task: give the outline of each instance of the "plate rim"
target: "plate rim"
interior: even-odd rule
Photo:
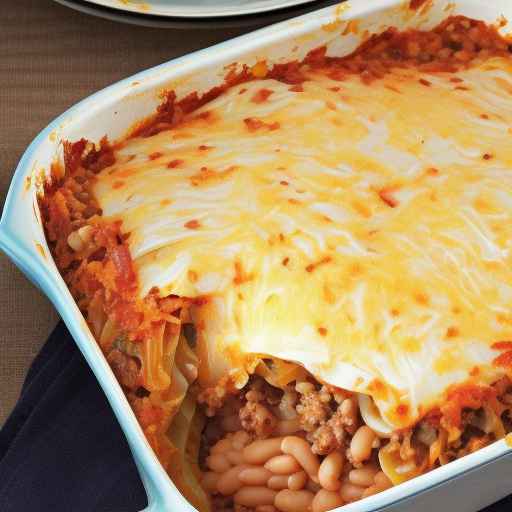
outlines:
[[[58,4],[85,14],[94,16],[111,21],[153,28],[182,29],[192,29],[211,30],[229,28],[241,28],[246,27],[252,30],[268,25],[278,23],[290,18],[299,16],[346,1],[347,0],[308,0],[308,3],[259,14],[232,16],[220,16],[207,18],[191,17],[180,17],[162,16],[146,13],[134,12],[105,7],[89,0],[53,0]]]
[[[244,8],[235,5],[231,8],[221,13],[215,14],[212,8],[202,13],[174,7],[172,5],[166,6],[151,6],[152,0],[143,0],[138,7],[129,0],[125,3],[120,0],[83,0],[87,3],[125,13],[129,13],[144,16],[168,17],[175,18],[195,20],[209,20],[217,18],[234,18],[269,13],[285,9],[291,9],[303,6],[309,3],[313,3],[317,0],[274,0],[271,4],[257,8]]]

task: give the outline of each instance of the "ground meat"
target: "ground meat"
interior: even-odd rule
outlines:
[[[302,428],[308,433],[307,438],[312,444],[313,452],[320,455],[325,455],[344,446],[348,435],[353,435],[360,423],[357,402],[350,393],[342,391],[330,386],[322,386],[318,391],[309,381],[296,384],[296,389],[301,395],[299,403],[296,408],[300,418]]]
[[[331,415],[332,411],[329,403],[331,399],[330,394],[322,391],[319,392],[315,391],[309,391],[302,395],[296,409],[300,417],[301,425],[305,431],[312,432],[325,422]]]
[[[332,428],[328,424],[322,425],[311,434],[308,437],[308,441],[312,443],[312,449],[313,453],[320,455],[326,455],[339,448],[340,445]],[[344,431],[342,430],[342,431],[344,435]]]
[[[113,372],[120,383],[126,388],[133,390],[137,389],[140,385],[141,381],[140,369],[141,369],[140,363],[135,358],[125,354],[118,349],[114,349],[107,355],[107,360],[110,365]]]
[[[248,402],[240,409],[239,417],[244,430],[258,438],[267,438],[273,433],[277,425],[277,420],[270,410],[259,402]]]
[[[312,451],[317,454],[322,455],[326,455],[338,449],[343,446],[347,436],[346,433],[345,421],[339,407],[328,421],[313,432],[308,438],[312,444]]]
[[[283,396],[283,391],[269,384],[261,378],[252,378],[248,386],[248,390],[245,394],[245,400],[252,402],[265,402],[269,405],[274,406],[279,404]]]

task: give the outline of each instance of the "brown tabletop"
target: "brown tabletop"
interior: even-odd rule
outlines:
[[[15,167],[24,150],[34,137],[54,118],[70,106],[91,93],[136,72],[166,61],[172,58],[235,36],[250,29],[225,28],[214,30],[180,30],[149,28],[118,23],[85,15],[62,6],[50,0],[18,0],[3,7],[0,19],[0,46],[3,50],[0,65],[0,174],[1,199],[3,203]],[[0,427],[14,404],[28,366],[57,321],[58,317],[52,306],[40,292],[34,288],[4,255],[0,255]]]

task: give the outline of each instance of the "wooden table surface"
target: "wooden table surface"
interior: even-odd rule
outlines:
[[[123,24],[89,16],[62,6],[50,0],[17,0],[2,8],[0,19],[0,47],[3,51],[0,63],[0,188],[2,204],[17,162],[32,139],[54,118],[70,106],[91,93],[136,72],[200,48],[206,47],[251,29],[183,30],[159,29]],[[0,427],[15,403],[28,366],[58,320],[58,316],[51,305],[41,293],[35,289],[4,255],[0,255]]]

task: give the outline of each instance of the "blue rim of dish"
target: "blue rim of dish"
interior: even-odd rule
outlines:
[[[248,27],[262,26],[283,21],[289,18],[302,15],[319,9],[340,3],[340,0],[314,0],[307,4],[282,8],[267,12],[232,16],[224,16],[205,18],[193,18],[161,16],[152,14],[128,12],[92,3],[86,0],[54,0],[60,4],[83,13],[88,14],[112,21],[157,28],[186,29],[199,29],[208,30],[225,28]]]

